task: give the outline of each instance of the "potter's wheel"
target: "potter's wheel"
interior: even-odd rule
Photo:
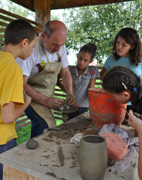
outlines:
[[[62,112],[63,113],[70,113],[75,112],[79,109],[77,107],[64,104],[58,109],[58,110]]]

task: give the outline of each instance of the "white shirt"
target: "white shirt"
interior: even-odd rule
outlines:
[[[22,59],[18,58],[16,60],[17,63],[22,67],[23,71],[23,75],[25,75],[29,77],[31,77],[35,75],[40,72],[41,72],[42,68],[47,62],[47,58],[44,53],[41,47],[40,41],[40,37],[41,35],[40,33],[37,44],[36,45],[33,49],[33,51],[31,55],[25,60],[23,61]],[[66,46],[64,45],[60,48],[59,52],[62,61],[61,62],[61,67],[63,68],[67,67],[69,63],[68,62],[66,50]],[[56,62],[58,61],[58,57],[57,53],[52,53],[52,54],[45,50],[46,53],[50,62]]]

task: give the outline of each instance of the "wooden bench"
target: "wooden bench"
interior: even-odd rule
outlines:
[[[0,9],[0,51],[4,45],[4,33],[5,29],[10,22],[15,19],[24,19],[31,23],[36,29],[39,33],[42,32],[42,28],[44,28],[40,24],[30,20],[22,17],[18,15],[11,13],[2,9]],[[31,123],[30,119],[29,121],[27,121],[28,119],[24,113],[21,117],[23,118],[17,120],[16,123],[16,129],[17,129],[21,128],[30,124]],[[60,88],[56,86],[55,91],[55,97],[64,98],[65,100],[66,95]],[[54,114],[55,121],[56,120],[62,120],[62,113],[60,111],[56,111],[55,109]],[[102,83],[98,80],[97,79],[95,86],[96,87],[101,86]],[[103,68],[100,66],[98,66],[99,71]]]
[[[17,130],[30,124],[31,124],[31,122],[27,116],[25,114],[24,112],[22,116],[20,116],[22,117],[16,120],[16,124],[15,129]]]

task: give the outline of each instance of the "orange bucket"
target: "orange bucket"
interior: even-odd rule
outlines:
[[[94,125],[99,128],[103,128],[101,127],[105,124],[115,123],[114,124],[120,127],[125,117],[126,111],[124,108],[125,106],[126,109],[127,105],[128,104],[124,104],[124,107],[123,106],[121,103],[112,98],[111,97],[111,96],[104,92],[102,88],[91,88],[88,90],[89,98],[89,108],[90,116],[92,120],[93,125]]]

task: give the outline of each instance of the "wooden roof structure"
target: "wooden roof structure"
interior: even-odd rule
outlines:
[[[51,11],[53,9],[59,9],[68,8],[79,7],[83,6],[96,5],[103,4],[114,3],[118,2],[131,1],[129,0],[41,0],[39,1],[42,3],[47,1],[47,5],[49,1]],[[14,2],[20,5],[33,11],[35,11],[35,5],[34,7],[35,0],[11,0]]]
[[[50,10],[57,9],[71,8],[76,7],[86,6],[95,5],[104,4],[115,3],[127,1],[131,1],[129,0],[10,0],[30,10],[35,11],[35,21],[43,25],[49,20],[50,20]]]

